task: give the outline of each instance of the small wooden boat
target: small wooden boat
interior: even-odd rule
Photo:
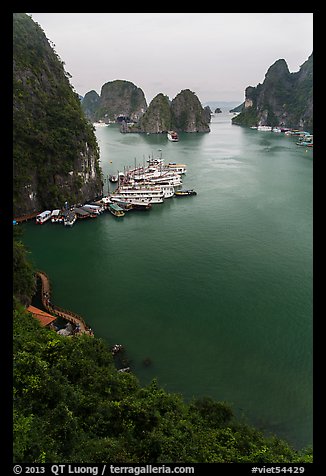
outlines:
[[[175,196],[178,197],[189,196],[193,195],[197,195],[197,191],[196,193],[193,189],[189,189],[187,190],[179,190],[175,191]]]
[[[125,212],[132,210],[133,207],[131,203],[122,200],[116,199],[113,196],[112,199],[112,203],[114,203],[116,204]]]
[[[118,181],[118,175],[111,174],[110,176],[109,174],[109,181],[113,183],[119,182]]]
[[[86,209],[83,207],[78,207],[74,209],[78,219],[95,218],[97,217],[97,215],[91,211]]]
[[[65,213],[64,214],[64,225],[67,226],[73,226],[77,218],[77,216],[74,210],[69,210]]]
[[[117,217],[122,217],[126,214],[125,213],[121,207],[118,204],[114,203],[110,203],[109,206],[109,210],[111,213],[112,214]]]

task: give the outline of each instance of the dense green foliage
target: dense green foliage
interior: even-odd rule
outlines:
[[[95,119],[95,114],[99,106],[100,97],[97,93],[96,91],[92,90],[88,92],[87,92],[81,102],[81,106],[83,110],[85,115],[89,120],[93,122]]]
[[[15,260],[14,313],[13,319],[14,337],[13,347],[14,395],[13,431],[14,437],[14,461],[32,463],[48,462],[95,463],[103,462],[120,463],[170,463],[223,462],[312,462],[311,450],[299,452],[294,450],[285,442],[274,436],[264,436],[261,432],[234,416],[232,409],[226,402],[218,402],[208,398],[197,399],[187,403],[180,395],[166,392],[155,381],[143,388],[133,374],[117,371],[108,344],[96,337],[83,336],[65,337],[40,326],[37,320],[28,313],[19,301],[20,296],[35,292],[31,281],[33,271],[27,259],[24,247],[19,241],[16,245],[18,259]]]
[[[112,462],[117,463],[204,462],[310,462],[310,454],[300,454],[291,449],[288,444],[275,437],[264,437],[262,433],[245,423],[235,419],[229,405],[223,402],[216,402],[208,398],[185,403],[179,395],[166,392],[154,382],[142,388],[133,374],[117,372],[108,347],[101,339],[86,336],[67,338],[40,327],[30,315],[18,307],[14,313],[14,454],[15,462]]]
[[[231,108],[229,112],[233,113],[233,112],[237,113],[235,112],[241,112],[243,110],[245,102],[244,104],[244,102],[242,103],[236,107],[232,109]]]
[[[27,14],[15,13],[13,17],[13,54],[14,58],[13,79],[13,145],[14,175],[13,179],[14,211],[24,211],[28,197],[32,194],[40,206],[56,208],[62,206],[66,200],[74,204],[78,199],[81,186],[80,174],[72,172],[83,170],[84,165],[80,164],[82,153],[84,157],[94,157],[98,178],[97,188],[100,186],[99,150],[92,127],[86,120],[83,114],[78,95],[73,90],[69,82],[69,74],[65,72],[62,62],[53,50],[40,27]]]
[[[36,289],[36,284],[34,276],[34,270],[30,262],[27,257],[27,252],[25,247],[21,240],[21,233],[19,227],[15,226],[13,230],[14,231],[13,254],[13,291],[16,298],[22,303],[28,305]]]
[[[209,132],[210,130],[208,123],[210,122],[210,117],[208,118],[206,113],[201,104],[196,94],[188,89],[184,89],[171,101],[171,115],[172,129],[177,131],[194,132]]]
[[[256,108],[252,106],[247,108],[242,112],[238,115],[232,118],[232,122],[235,124],[248,127],[252,126],[257,124],[258,120],[258,116]]]
[[[156,133],[165,132],[171,129],[171,116],[170,103],[169,98],[161,93],[154,97],[144,115],[140,118],[139,123],[134,126],[131,130],[137,130],[144,131],[152,133]]]
[[[105,121],[110,120],[115,121],[119,115],[124,115],[129,117],[132,119],[137,119],[141,113],[142,110],[146,110],[147,104],[143,91],[130,81],[122,80],[114,80],[104,84],[101,89],[101,94],[99,98],[98,103],[92,114],[86,116],[91,120],[103,120]],[[83,99],[82,106],[86,114],[85,103]]]
[[[209,132],[210,114],[202,107],[197,95],[188,89],[182,91],[170,102],[169,97],[161,93],[154,97],[147,110],[137,123],[130,127],[128,132],[135,132],[158,133],[165,132],[169,130],[192,132]]]

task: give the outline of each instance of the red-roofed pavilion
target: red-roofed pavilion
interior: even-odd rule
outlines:
[[[39,320],[40,324],[44,327],[49,326],[52,322],[56,320],[56,317],[53,316],[48,313],[37,308],[31,305],[27,308],[27,311],[31,312],[33,316],[34,317]]]

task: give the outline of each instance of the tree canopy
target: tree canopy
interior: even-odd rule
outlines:
[[[285,463],[312,462],[312,449],[296,451],[288,443],[273,435],[265,435],[242,419],[236,418],[231,406],[227,403],[204,397],[187,402],[178,394],[167,392],[154,379],[148,386],[141,386],[135,375],[117,371],[109,344],[101,339],[85,335],[70,337],[61,336],[54,331],[41,326],[21,303],[34,293],[33,269],[26,256],[26,250],[19,237],[15,236],[16,257],[15,262],[13,330],[13,385],[14,411],[13,416],[14,462],[37,463],[47,462],[60,463],[97,463],[109,461],[113,463],[207,463],[214,462]]]

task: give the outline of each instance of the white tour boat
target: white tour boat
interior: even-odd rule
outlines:
[[[86,204],[82,206],[84,209],[89,211],[98,215],[104,211],[104,207],[100,205]]]
[[[62,223],[63,221],[62,213],[60,209],[56,209],[52,211],[51,218],[51,222],[54,223]]]
[[[179,164],[172,162],[171,162],[167,165],[167,169],[179,174],[186,174],[187,169],[185,164]]]
[[[155,184],[172,185],[176,187],[177,186],[182,185],[182,180],[180,176],[181,175],[172,174],[170,175],[165,175],[157,178],[153,178],[148,181],[151,185]]]
[[[139,199],[139,200],[131,198],[126,199],[122,201],[118,198],[114,196],[111,196],[111,201],[112,203],[116,203],[123,208],[127,205],[130,206],[131,209],[136,210],[149,210],[152,206],[149,200],[143,199]],[[124,206],[120,205],[124,203]]]
[[[174,142],[177,142],[179,139],[177,132],[171,130],[167,132],[167,137],[170,141]]]
[[[141,199],[145,199],[149,200],[152,204],[157,203],[162,203],[164,200],[164,194],[163,190],[156,188],[155,189],[151,188],[146,189],[144,188],[132,188],[122,187],[112,194],[112,196],[117,197],[122,200],[132,199],[137,200]]]
[[[98,122],[94,122],[93,125],[95,127],[103,127],[108,125],[107,123],[100,121]]]
[[[42,224],[49,220],[51,218],[52,212],[51,210],[45,210],[36,216],[36,224]]]
[[[153,191],[155,192],[160,190],[163,191],[164,198],[170,198],[174,196],[174,186],[170,184],[166,184],[156,183],[155,185],[148,182],[147,183],[137,184],[133,185],[132,188],[138,191]],[[126,185],[127,186],[122,186],[119,188],[119,192],[123,191],[126,189],[130,189],[130,186]]]

